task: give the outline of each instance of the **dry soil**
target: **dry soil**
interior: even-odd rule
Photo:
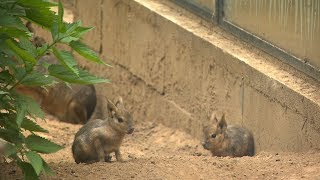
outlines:
[[[116,162],[114,157],[111,163],[76,164],[72,158],[71,147],[74,135],[81,125],[75,125],[59,122],[53,118],[48,118],[47,122],[38,122],[50,132],[42,135],[55,142],[66,147],[62,150],[53,154],[43,156],[55,171],[55,176],[48,177],[42,176],[41,179],[299,179],[303,178],[310,179],[320,179],[320,151],[312,151],[301,153],[275,152],[258,152],[255,157],[230,158],[212,157],[209,152],[204,150],[199,141],[187,134],[178,130],[171,129],[162,125],[151,122],[137,125],[134,133],[126,137],[121,149],[125,162]],[[12,163],[5,163],[0,165],[0,179],[22,179],[21,171]]]

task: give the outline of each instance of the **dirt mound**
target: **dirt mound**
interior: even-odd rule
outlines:
[[[304,177],[309,179],[320,178],[320,151],[301,153],[287,153],[281,152],[277,153],[265,152],[260,152],[254,157],[230,158],[211,157],[209,152],[204,150],[198,140],[194,139],[189,135],[180,131],[168,128],[160,124],[153,123],[137,124],[135,132],[131,135],[127,136],[121,148],[125,162],[115,162],[115,156],[112,163],[76,164],[72,158],[71,147],[74,135],[81,125],[74,125],[61,122],[48,118],[47,123],[39,121],[42,126],[49,130],[49,134],[42,134],[47,138],[65,146],[65,149],[53,154],[43,156],[55,171],[56,176],[50,177],[42,177],[42,179],[148,179],[253,179],[271,179],[275,178],[294,179],[299,179]],[[0,179],[22,179],[22,175],[19,169],[12,164],[0,164]]]

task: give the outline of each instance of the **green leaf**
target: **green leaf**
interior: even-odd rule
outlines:
[[[23,135],[18,131],[13,128],[5,128],[7,129],[0,128],[0,137],[5,140],[12,143],[17,144],[21,144],[23,141]]]
[[[59,31],[62,27],[63,28],[64,25],[63,20],[64,11],[61,1],[59,1],[58,6],[58,17]]]
[[[4,70],[0,72],[0,83],[3,82],[1,83],[6,82],[10,82],[10,81],[13,77],[12,76],[8,70]]]
[[[37,55],[37,51],[36,47],[32,44],[30,40],[26,38],[20,38],[19,45],[21,48],[27,51],[34,57],[38,56]]]
[[[25,67],[15,67],[13,70],[15,78],[17,79],[21,79],[24,75],[25,77],[26,71]]]
[[[77,41],[80,39],[72,36],[67,36],[63,38],[59,41],[62,43],[69,43],[73,41]]]
[[[23,122],[22,120],[21,128],[34,132],[48,132],[48,131],[40,126],[36,123],[30,119],[26,118],[24,118]]]
[[[43,170],[46,175],[54,175],[54,171],[50,168],[48,164],[43,160]]]
[[[0,26],[5,27],[13,27],[23,31],[28,31],[28,29],[24,25],[21,20],[20,18],[10,15],[8,12],[1,9],[0,10]]]
[[[5,8],[4,10],[6,15],[7,14],[11,16],[18,16],[22,17],[25,16],[25,9],[22,7],[16,4],[16,0],[12,1],[13,0],[5,0],[8,1],[3,4],[7,4],[4,6],[10,7],[10,10],[9,10]]]
[[[79,27],[77,28],[72,32],[68,34],[61,34],[60,37],[65,37],[61,39],[60,42],[69,44],[70,42],[75,41],[79,41],[82,35],[87,32],[93,29],[94,28],[88,27],[89,28],[85,27]]]
[[[27,38],[32,36],[32,34],[30,32],[21,30],[14,27],[1,27],[0,25],[0,35],[6,35],[11,37],[20,38],[18,37],[23,37]]]
[[[26,138],[25,142],[27,147],[31,150],[41,153],[53,153],[58,151],[62,149],[63,147],[52,142],[46,139],[36,135],[30,135]]]
[[[76,75],[78,76],[79,74],[79,72],[77,68],[76,67],[77,64],[72,54],[66,51],[60,51],[55,48],[53,48],[53,52],[54,54],[58,59],[61,63],[63,65]]]
[[[80,20],[72,23],[65,23],[66,31],[67,35],[69,33],[71,33],[82,24]]]
[[[30,116],[34,117],[38,117],[42,119],[44,119],[45,115],[43,111],[41,109],[39,105],[36,101],[29,97],[25,96],[25,99],[27,103],[26,106],[27,104],[27,111]]]
[[[5,12],[6,11],[1,11],[1,8],[0,11],[0,16],[1,14],[0,22],[0,26],[12,26],[16,24],[17,24],[18,17],[17,19],[16,17],[4,14]]]
[[[0,89],[0,95],[9,94],[8,92],[2,91]]]
[[[24,62],[25,66],[24,66],[27,73],[28,74],[32,72],[34,68],[35,64],[31,62],[27,61]]]
[[[22,59],[25,61],[30,61],[28,62],[36,63],[36,59],[30,54],[26,51],[22,49],[17,46],[16,45],[11,39],[7,39],[6,42],[6,43],[10,48],[13,51]]]
[[[56,41],[59,37],[59,24],[57,22],[53,22],[51,28],[51,33],[53,41]]]
[[[92,30],[93,29],[95,28],[93,27],[77,27],[73,33],[72,32],[71,36],[79,38],[84,34]]]
[[[2,101],[0,101],[0,109],[5,109],[9,112],[0,113],[0,126],[4,126],[4,124],[7,124],[6,118],[9,118],[7,117],[12,116],[13,122],[15,122],[14,120],[16,116],[16,112],[13,104],[12,103],[11,94],[6,96],[2,95],[2,97],[1,95]],[[3,117],[4,116],[6,117]]]
[[[70,46],[77,52],[82,56],[90,60],[98,63],[101,64],[108,65],[101,60],[100,59],[96,53],[84,44],[79,41],[72,41],[71,43],[70,41]]]
[[[17,115],[17,120],[16,120],[19,127],[20,127],[23,120],[27,112],[33,117],[38,117],[42,119],[44,119],[44,114],[40,107],[38,103],[28,96],[20,95],[21,94],[17,95],[16,99]],[[21,114],[21,115],[18,114],[22,113]]]
[[[24,174],[24,179],[27,180],[38,180],[38,177],[32,165],[29,163],[21,161],[18,161],[17,163],[22,170]]]
[[[40,86],[52,84],[54,81],[53,77],[48,75],[43,74],[36,72],[32,72],[26,76],[20,83],[23,85],[32,86]]]
[[[43,8],[30,8],[26,9],[26,20],[28,20],[43,27],[47,29],[50,29],[55,21],[56,21],[57,15],[56,16],[55,12],[51,11],[50,8],[44,7],[45,8],[41,7]]]
[[[5,150],[6,148],[5,155],[8,157],[12,157],[16,155],[18,151],[17,147],[16,146],[9,143],[6,143],[6,145]]]
[[[46,43],[41,46],[36,48],[37,49],[38,57],[43,55],[47,52],[48,48],[48,44]]]
[[[88,72],[78,68],[79,74],[79,76],[78,76],[71,72],[63,66],[61,65],[51,64],[48,69],[50,75],[51,75],[62,80],[66,81],[70,83],[83,84],[91,84],[102,83],[106,83],[110,82],[109,80],[97,77],[88,73]]]
[[[10,136],[14,134],[16,135],[19,134],[19,129],[17,124],[15,120],[16,116],[16,112],[12,104],[10,104],[6,102],[1,102],[1,106],[5,108],[7,108],[8,113],[4,113],[0,115],[0,126],[3,128],[9,130],[7,131],[2,131],[2,134]],[[6,96],[2,98],[5,100],[10,102],[9,97],[10,96]],[[21,137],[16,137],[19,138]],[[12,103],[11,101],[10,103]]]
[[[24,7],[33,8],[49,8],[55,6],[57,6],[57,4],[53,2],[45,0],[31,0],[33,1],[27,0],[18,0],[17,3],[22,6]]]
[[[5,69],[6,66],[11,67],[16,67],[17,62],[13,61],[12,62],[13,56],[14,55],[7,55],[8,54],[11,52],[3,52],[6,51],[7,49],[7,51],[11,51],[7,48],[6,50],[5,47],[1,47],[0,45],[0,62],[0,67],[2,67],[2,69]],[[1,54],[4,53],[6,53],[6,55],[5,54]],[[4,51],[1,51],[1,50],[5,50]]]
[[[27,153],[26,151],[26,155],[31,164],[37,175],[39,175],[43,168],[43,163],[42,163],[43,161],[41,157],[41,156],[36,153],[32,151],[28,151]]]
[[[27,113],[27,109],[26,106],[22,105],[18,105],[20,106],[17,106],[17,112],[16,121],[19,127],[20,127],[24,117],[25,117],[26,113]]]

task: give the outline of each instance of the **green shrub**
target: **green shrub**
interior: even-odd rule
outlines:
[[[8,142],[6,156],[14,161],[22,169],[25,179],[37,179],[41,173],[49,174],[52,172],[47,164],[38,153],[53,153],[59,151],[62,147],[36,134],[38,132],[48,132],[38,125],[35,120],[38,118],[44,119],[44,114],[37,103],[32,99],[16,92],[15,89],[18,85],[31,86],[49,86],[59,80],[69,83],[87,84],[108,82],[108,80],[97,77],[78,67],[72,53],[67,51],[62,51],[56,48],[57,44],[62,43],[70,46],[72,50],[89,60],[102,65],[106,65],[91,49],[80,41],[81,36],[92,29],[91,27],[82,27],[81,22],[67,23],[63,21],[63,7],[60,1],[58,4],[44,0],[0,0],[0,111],[0,137]],[[31,41],[33,34],[28,30],[24,24],[27,20],[38,25],[51,32],[53,41],[40,47],[34,46]],[[39,58],[48,52],[53,53],[60,62],[57,64],[47,64],[43,65],[38,63]],[[44,66],[47,70],[46,74],[35,71],[35,66]],[[58,6],[58,12],[57,14],[49,9],[54,6]]]

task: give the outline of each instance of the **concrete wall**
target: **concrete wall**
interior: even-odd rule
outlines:
[[[277,151],[300,151],[312,148],[320,148],[320,96],[316,89],[320,87],[319,83],[309,78],[248,45],[244,44],[218,28],[207,24],[201,20],[167,1],[147,0],[96,0],[88,1],[78,0],[74,3],[76,17],[81,19],[85,25],[96,26],[95,30],[85,37],[85,41],[103,57],[107,63],[113,64],[113,68],[104,67],[83,61],[80,62],[89,66],[91,71],[101,76],[109,78],[114,82],[110,84],[98,85],[98,90],[102,96],[113,97],[119,95],[123,96],[128,107],[132,111],[137,122],[150,121],[160,122],[170,127],[182,129],[201,140],[202,136],[202,125],[208,122],[211,113],[215,110],[226,113],[227,122],[244,125],[253,131],[258,151],[262,150]]]

